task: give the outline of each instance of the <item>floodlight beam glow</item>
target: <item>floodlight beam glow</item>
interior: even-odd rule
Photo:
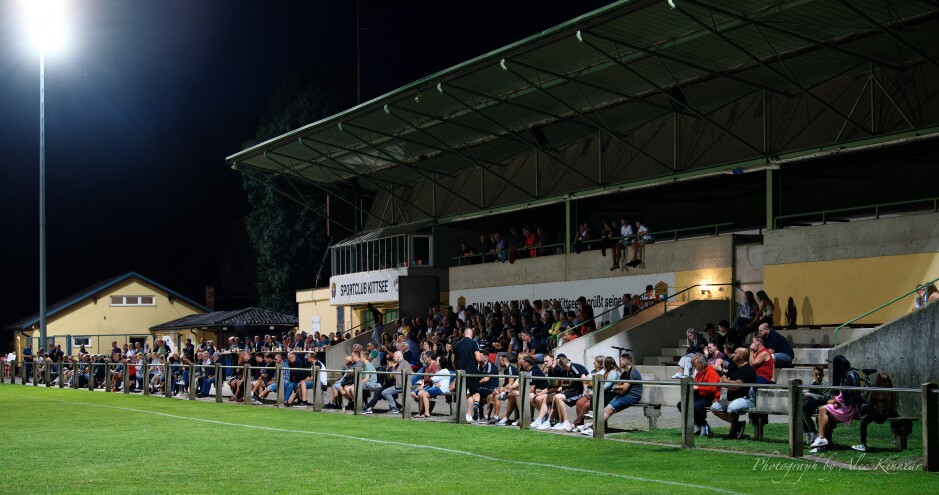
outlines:
[[[26,31],[33,45],[37,47],[43,52],[58,51],[64,47],[66,35],[67,2],[63,0],[20,0]]]

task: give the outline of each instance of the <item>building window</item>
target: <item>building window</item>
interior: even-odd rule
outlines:
[[[155,306],[155,300],[154,296],[110,296],[110,306]]]
[[[75,348],[79,348],[83,346],[90,346],[90,337],[73,337],[73,347]]]

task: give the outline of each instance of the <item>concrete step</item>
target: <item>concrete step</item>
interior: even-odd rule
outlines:
[[[797,367],[795,368],[784,368],[775,370],[774,381],[779,384],[788,384],[793,379],[798,379],[802,380],[803,385],[810,384],[814,381],[812,374],[812,368],[802,367]]]
[[[794,348],[794,356],[793,363],[799,365],[827,364],[827,360],[829,359],[831,352],[831,348]]]
[[[678,358],[671,356],[647,356],[643,358],[642,363],[644,365],[659,366],[675,362]]]
[[[686,347],[668,347],[660,349],[660,356],[673,356],[677,358],[683,356],[686,350]]]

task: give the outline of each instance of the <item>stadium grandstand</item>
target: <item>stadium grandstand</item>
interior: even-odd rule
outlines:
[[[252,369],[209,372],[220,359],[209,352],[191,359],[203,372],[157,360],[140,392],[210,398],[343,410],[433,416],[435,403],[457,422],[480,422],[603,436],[605,418],[632,405],[653,428],[682,401],[681,443],[687,447],[732,416],[727,434],[761,438],[774,421],[797,425],[789,430],[790,455],[801,456],[804,448],[825,449],[836,417],[802,406],[800,386],[850,375],[843,362],[872,376],[879,370],[891,376],[900,396],[893,420],[898,448],[905,449],[912,424],[932,432],[932,458],[924,452],[924,469],[938,471],[935,416],[923,417],[932,397],[922,383],[936,381],[937,351],[920,344],[939,338],[934,280],[939,278],[939,199],[935,187],[939,128],[939,13],[935,2],[768,0],[622,0],[227,157],[229,166],[251,178],[274,173],[294,185],[280,192],[325,218],[330,229],[329,283],[298,291],[298,332],[230,345]],[[719,391],[693,388],[752,366],[761,387],[735,394],[746,405],[731,416]],[[94,388],[94,365],[79,364],[89,375],[62,385]],[[603,387],[610,380],[605,402],[591,398],[588,388]],[[102,387],[129,388],[101,374]],[[335,328],[320,324],[341,313]]]

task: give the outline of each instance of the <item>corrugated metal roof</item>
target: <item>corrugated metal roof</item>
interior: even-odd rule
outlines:
[[[791,95],[803,93],[814,86],[874,64],[897,69],[923,62],[924,56],[934,65],[939,49],[937,4],[927,2],[884,2],[880,0],[675,0],[674,10],[663,0],[619,1],[534,36],[430,76],[358,106],[228,157],[233,167],[250,167],[319,183],[342,182],[356,176],[370,178],[359,185],[378,191],[383,183],[398,186],[430,181],[439,174],[454,174],[468,168],[504,162],[524,152],[541,149],[557,150],[602,128],[626,134],[676,111],[703,115],[757,91]]]

